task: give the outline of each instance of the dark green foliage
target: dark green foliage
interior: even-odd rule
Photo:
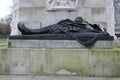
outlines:
[[[11,31],[10,27],[10,23],[6,23],[0,22],[0,38],[7,38],[9,36]]]

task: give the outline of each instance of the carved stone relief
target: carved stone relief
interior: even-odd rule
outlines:
[[[50,10],[64,9],[69,9],[67,10],[72,9],[76,9],[78,2],[78,0],[46,0],[47,5],[47,9]]]

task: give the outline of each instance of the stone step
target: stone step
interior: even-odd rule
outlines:
[[[28,76],[22,75],[24,76],[14,75],[0,75],[0,79],[3,80],[120,80],[120,78],[118,77],[84,77],[70,76]]]

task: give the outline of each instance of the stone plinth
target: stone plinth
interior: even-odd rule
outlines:
[[[69,76],[88,77],[120,77],[120,67],[119,69],[120,63],[119,65],[120,61],[120,50],[118,49],[79,49],[56,49],[52,48],[50,49],[44,48],[40,49],[26,48],[9,48],[7,49],[0,49],[0,74],[12,75],[34,75],[58,76]],[[2,80],[4,80],[3,78]]]
[[[77,49],[85,48],[85,47],[75,40],[10,40],[11,44],[11,47],[14,48],[79,48]],[[92,48],[101,49],[108,49],[113,48],[112,41],[107,41],[103,40],[102,42],[102,40],[98,40]]]
[[[31,34],[27,35],[22,35],[10,36],[9,38],[11,43],[11,47],[16,48],[75,48],[73,49],[78,48],[86,48],[81,44],[82,42],[87,44],[87,42],[93,44],[93,47],[91,48],[96,48],[107,49],[112,48],[112,45],[113,37],[108,35],[109,34],[104,33],[100,35],[100,33],[81,33],[78,35],[77,36],[80,41],[77,41],[77,39],[70,35],[68,34],[63,33],[59,34],[43,34],[29,35]],[[74,32],[73,35],[75,34]],[[95,41],[95,45],[94,43]],[[83,39],[80,39],[81,38]]]

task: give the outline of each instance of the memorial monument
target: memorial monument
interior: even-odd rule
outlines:
[[[67,41],[75,40],[79,43],[78,44],[82,45],[87,48],[92,48],[98,40],[107,41],[106,43],[110,41],[112,42],[113,38],[113,36],[110,36],[109,33],[107,33],[105,29],[101,26],[98,24],[91,24],[88,22],[84,20],[83,19],[82,17],[78,17],[73,21],[69,19],[62,20],[52,25],[50,25],[46,27],[44,27],[40,29],[33,29],[27,28],[24,24],[20,23],[18,23],[18,28],[22,35],[23,36],[11,36],[8,38],[14,41],[14,39],[26,40],[27,42],[28,38],[30,40],[34,40],[36,43],[36,39],[41,41],[42,40],[49,40],[50,43],[53,40],[62,40],[64,43],[64,40],[69,40]],[[70,42],[69,44],[70,44],[72,48],[76,47],[76,45],[72,46]],[[38,42],[39,46],[40,49],[42,47],[40,46],[44,43],[39,44]],[[66,47],[66,48],[70,48],[67,44]],[[105,48],[109,48],[111,47],[112,49],[112,46],[108,47],[104,47]],[[49,46],[41,46],[45,48]],[[53,41],[56,42],[51,45],[51,46],[55,44],[57,42]],[[100,46],[102,49],[103,47],[104,46]],[[66,46],[62,46],[60,47],[64,47]],[[79,48],[81,48],[80,45]],[[51,48],[53,47],[48,47]],[[26,36],[27,34],[27,38]],[[14,44],[13,42],[12,44]],[[49,42],[48,44],[50,44]],[[54,47],[56,47],[55,45]],[[58,48],[60,48],[59,46]],[[35,36],[37,37],[34,37]]]
[[[67,40],[65,39],[69,40],[73,39],[77,41],[81,44],[88,48],[90,48],[94,45],[97,40],[106,40],[110,41],[108,40],[112,41],[113,39],[113,37],[108,34],[104,28],[103,28],[97,24],[91,24],[86,21],[84,21],[82,17],[78,17],[73,21],[69,19],[62,20],[56,23],[57,24],[50,25],[46,27],[44,27],[40,29],[31,29],[27,28],[24,24],[20,23],[18,23],[18,28],[21,33],[23,36],[24,37],[20,39],[26,39],[26,37],[23,35],[27,35],[29,36],[28,38],[34,39],[35,38],[31,37],[36,35],[36,38],[35,39],[42,40],[40,39],[46,40],[46,39],[51,41],[51,38],[50,39],[49,36],[50,38],[52,34],[52,36],[54,35],[54,37],[52,37],[52,39],[53,40],[59,39],[60,40]],[[13,39],[17,36],[11,36],[10,39]],[[61,39],[59,35],[62,35],[63,36]],[[49,37],[48,38],[44,38],[44,37]],[[43,37],[39,37],[42,35]],[[17,37],[16,39],[18,39]]]
[[[30,0],[32,1],[26,0],[14,0],[14,4],[15,4],[13,11],[13,20],[11,24],[12,28],[11,26],[12,30],[11,35],[16,35],[20,34],[20,33],[17,26],[18,23],[22,23],[26,25],[25,26],[31,29],[40,29],[47,26],[54,24],[57,22],[58,22],[63,19],[69,19],[74,20],[75,17],[80,16],[84,18],[87,21],[93,24],[100,24],[105,27],[107,31],[111,36],[115,36],[114,28],[115,23],[114,14],[114,5],[113,0],[102,0],[98,1],[98,0],[93,1],[87,0]]]
[[[113,36],[114,36],[115,32],[115,25],[114,8],[114,0],[80,0],[29,0],[13,0],[14,4],[13,9],[13,20],[11,24],[12,31],[11,34],[12,35],[20,34],[19,33],[17,26],[18,22],[24,23],[27,27],[28,26],[33,29],[40,28],[53,24],[61,20],[61,19],[65,19],[68,18],[72,20],[76,17],[78,16],[82,16],[83,18],[89,22],[94,24],[97,23],[103,25],[107,30],[107,32]]]
[[[114,9],[113,0],[13,0],[15,5],[13,11],[13,20],[11,24],[12,32],[9,38],[9,44],[8,48],[0,48],[0,79],[3,80],[120,80],[120,49],[112,46],[112,41],[114,34],[114,26],[115,22],[114,15]],[[89,43],[92,40],[98,39],[91,49],[86,48],[78,42],[76,41],[75,37],[79,37],[78,41],[83,41],[88,40]],[[99,24],[105,26],[101,29]],[[114,0],[117,2],[120,0]],[[106,30],[102,29],[105,28]],[[98,38],[99,35],[99,40]]]

